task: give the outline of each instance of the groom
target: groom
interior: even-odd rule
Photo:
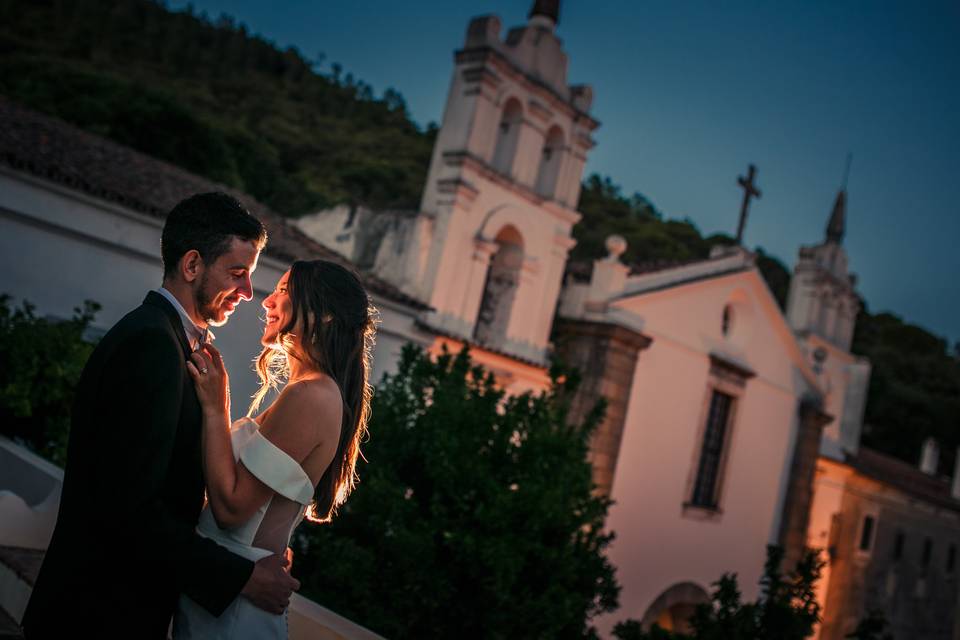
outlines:
[[[163,287],[148,293],[142,305],[122,318],[100,341],[82,372],[74,407],[58,521],[22,623],[26,640],[89,635],[100,638],[165,638],[181,591],[216,616],[241,594],[266,611],[281,613],[300,584],[289,575],[285,559],[273,555],[254,564],[194,532],[204,498],[201,449],[201,409],[185,364],[210,325],[221,326],[240,302],[252,300],[251,276],[267,237],[263,225],[229,195],[209,192],[183,200],[169,214],[162,233]]]

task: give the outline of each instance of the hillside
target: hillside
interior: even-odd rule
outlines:
[[[377,207],[417,207],[432,147],[433,131],[421,131],[409,118],[401,95],[389,89],[376,99],[370,86],[334,69],[326,75],[313,72],[314,65],[293,49],[281,50],[224,16],[214,23],[188,13],[174,13],[149,0],[81,0],[58,2],[0,0],[0,91],[12,99],[254,195],[278,211],[294,216],[352,199]]]
[[[373,208],[417,208],[436,131],[413,123],[400,93],[388,88],[377,96],[372,87],[333,64],[328,68],[290,48],[282,50],[225,15],[214,20],[188,12],[173,12],[150,0],[0,0],[0,94],[196,173],[247,192],[289,217],[345,202],[363,203]],[[872,315],[864,310],[859,321],[853,349],[874,361],[864,442],[915,463],[923,437],[939,437],[946,453],[941,468],[947,472],[960,437],[960,357],[941,339],[890,314]],[[691,221],[670,219],[641,194],[626,195],[609,179],[594,175],[586,179],[579,204],[584,220],[574,228],[574,260],[602,256],[605,236],[617,232],[628,239],[627,262],[655,263],[706,257],[711,244],[732,242],[726,235],[704,237]],[[784,307],[791,274],[782,263],[757,248],[759,267],[780,305]]]

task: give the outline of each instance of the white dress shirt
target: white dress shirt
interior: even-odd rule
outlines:
[[[181,319],[188,341],[192,350],[196,350],[200,342],[205,339],[208,341],[215,339],[209,328],[205,330],[196,325],[177,298],[169,291],[162,286],[155,291],[161,295],[171,303],[178,313]]]

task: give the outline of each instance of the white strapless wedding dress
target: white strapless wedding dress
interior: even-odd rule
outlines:
[[[201,512],[197,529],[199,534],[212,539],[233,552],[254,561],[285,550],[294,529],[303,519],[306,509],[314,497],[314,488],[308,476],[297,462],[263,436],[254,420],[245,416],[231,425],[231,438],[234,455],[255,476],[274,490],[275,494],[246,523],[231,529],[219,529],[208,504]],[[274,615],[258,608],[243,596],[238,596],[219,617],[215,617],[182,593],[173,624],[173,639],[178,640],[246,640],[287,640],[287,615]]]

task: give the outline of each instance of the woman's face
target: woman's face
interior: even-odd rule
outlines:
[[[261,340],[262,346],[272,346],[276,345],[281,329],[287,325],[293,317],[292,304],[288,291],[288,283],[290,275],[289,269],[279,280],[273,292],[261,303],[266,312],[266,322]]]

